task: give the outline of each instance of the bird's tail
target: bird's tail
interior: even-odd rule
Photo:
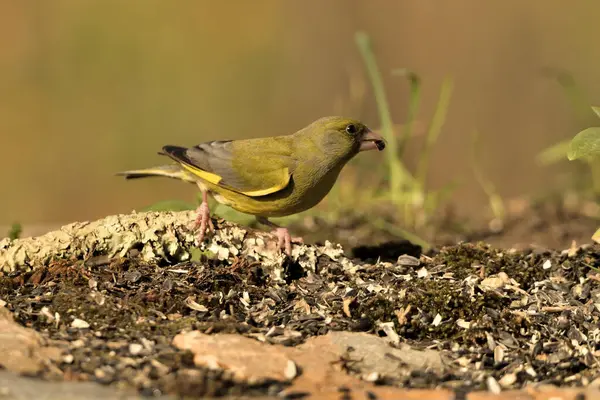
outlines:
[[[165,177],[182,180],[190,183],[194,183],[198,180],[194,175],[187,171],[177,164],[171,164],[169,165],[165,165],[142,169],[119,172],[116,175],[123,176],[127,179],[133,179],[149,177]]]

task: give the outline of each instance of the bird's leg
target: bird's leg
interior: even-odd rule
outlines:
[[[203,242],[204,238],[207,228],[212,232],[214,232],[214,226],[212,221],[210,217],[210,212],[208,202],[208,192],[204,190],[202,192],[202,202],[197,209],[197,216],[194,222],[194,229],[199,229],[197,240],[198,238],[198,244]]]
[[[303,239],[299,237],[292,238],[290,234],[288,229],[280,226],[268,220],[268,218],[262,217],[256,217],[258,222],[267,226],[274,228],[273,232],[278,238],[278,248],[285,251],[288,256],[291,256],[291,243],[303,243]]]

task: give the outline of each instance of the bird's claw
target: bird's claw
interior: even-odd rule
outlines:
[[[303,244],[304,242],[301,237],[291,237],[288,229],[283,227],[278,227],[272,232],[277,236],[278,240],[278,248],[282,250],[289,256],[291,256],[292,248],[292,243],[297,244]]]
[[[197,216],[193,224],[193,230],[198,229],[198,233],[197,240],[198,244],[202,243],[205,237],[206,230],[208,229],[211,233],[215,231],[214,225],[210,216],[210,212],[209,208],[208,203],[203,202],[197,209]]]

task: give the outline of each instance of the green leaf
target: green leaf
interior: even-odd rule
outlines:
[[[181,211],[194,210],[196,207],[192,204],[187,202],[176,200],[166,200],[154,204],[141,210],[146,212],[151,211]]]
[[[600,117],[600,107],[596,106],[591,106],[592,109],[597,116]]]
[[[538,163],[545,166],[557,163],[558,162],[564,161],[565,154],[569,151],[571,140],[567,139],[567,140],[562,141],[548,147],[538,154],[536,158]]]
[[[581,158],[594,157],[600,155],[600,127],[591,127],[580,132],[572,139],[567,156],[569,160],[573,160]]]
[[[593,240],[597,243],[600,243],[600,228],[593,234],[592,239]]]

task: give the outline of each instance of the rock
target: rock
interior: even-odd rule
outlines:
[[[144,349],[144,347],[142,344],[136,343],[131,343],[128,349],[130,354],[134,356],[136,356],[140,354]]]
[[[59,348],[46,346],[45,340],[35,331],[21,326],[13,321],[11,313],[6,308],[0,308],[0,355],[0,366],[10,371],[21,374],[33,375],[39,372],[52,360],[59,360],[62,352]]]
[[[181,262],[191,260],[193,251],[198,251],[195,241],[195,232],[188,227],[195,218],[195,211],[181,211],[179,212],[145,212],[115,215],[94,221],[76,222],[40,236],[13,240],[6,238],[0,240],[0,271],[8,272],[29,270],[49,263],[57,259],[75,257],[85,259],[96,253],[102,253],[106,258],[105,262],[128,255],[131,250],[141,248],[138,254],[145,262],[167,260],[171,262]],[[277,241],[271,233],[242,227],[220,219],[216,224],[218,228],[202,246],[200,250],[206,250],[219,260],[225,260],[232,256],[246,256],[260,262],[274,280],[284,281],[284,269],[283,264],[286,257],[278,248]],[[326,256],[333,260],[343,258],[343,250],[340,245],[326,241],[324,245],[293,245],[292,258],[304,270],[314,272],[317,259],[321,256]]]
[[[90,327],[90,324],[87,322],[83,320],[76,318],[72,321],[71,326],[72,328],[81,329],[86,329]]]
[[[0,370],[0,399],[5,400],[25,400],[29,399],[44,400],[75,400],[79,399],[94,400],[114,399],[117,400],[141,400],[145,398],[136,393],[135,389],[130,388],[126,389],[103,385],[94,382],[50,381],[19,376],[8,371]],[[164,396],[153,398],[160,400],[172,400]]]
[[[432,350],[416,350],[405,344],[400,344],[398,348],[390,346],[385,339],[366,333],[335,331],[324,336],[311,339],[302,347],[315,342],[324,347],[333,347],[340,356],[346,353],[351,348],[350,358],[357,360],[355,367],[365,374],[373,372],[377,372],[380,376],[393,376],[401,364],[407,369],[429,369],[435,372],[441,372],[445,367],[439,352]]]
[[[377,386],[373,383],[381,377],[395,375],[400,367],[410,369],[427,369],[431,371],[442,371],[444,367],[441,357],[437,352],[430,350],[419,351],[404,345],[400,348],[391,347],[384,339],[365,333],[339,332],[330,332],[326,335],[309,338],[305,343],[295,347],[289,347],[265,343],[239,335],[225,334],[206,335],[198,331],[180,333],[173,339],[173,346],[191,351],[194,355],[194,363],[198,366],[224,370],[232,373],[234,379],[255,384],[269,380],[273,380],[292,383],[280,396],[292,396],[299,393],[309,393],[320,398],[330,398],[325,396],[339,396],[340,390],[355,392],[361,398],[418,398],[425,392],[432,398],[448,399],[452,398],[449,391],[441,390],[419,391]],[[339,361],[350,356],[354,362],[353,366],[361,373],[365,380],[347,374],[342,368]]]
[[[194,363],[199,366],[215,369],[227,370],[233,374],[233,380],[255,384],[259,384],[269,380],[288,381],[288,376],[290,376],[289,363],[293,362],[288,356],[281,346],[267,345],[252,339],[238,335],[224,334],[206,335],[195,330],[177,335],[173,340],[173,345],[179,349],[192,351],[194,355]]]

